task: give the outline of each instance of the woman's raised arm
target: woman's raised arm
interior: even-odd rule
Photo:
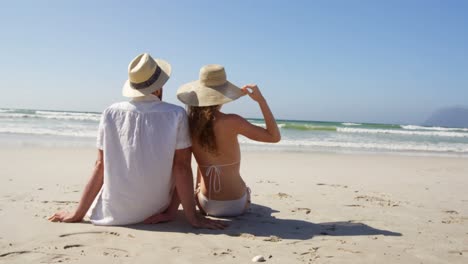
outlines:
[[[275,119],[265,99],[257,86],[258,85],[250,84],[242,87],[242,90],[247,94],[255,101],[259,104],[261,110],[265,121],[266,128],[258,127],[260,126],[253,125],[242,117],[237,117],[237,124],[238,133],[247,137],[253,140],[263,142],[268,142],[275,143],[280,141],[281,137],[280,132]]]

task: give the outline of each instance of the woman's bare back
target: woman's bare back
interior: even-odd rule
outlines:
[[[192,147],[195,158],[199,166],[197,174],[197,182],[203,195],[208,196],[209,199],[218,200],[233,200],[238,199],[246,193],[246,185],[240,175],[240,163],[241,157],[238,139],[238,135],[242,135],[253,140],[263,142],[278,142],[281,138],[277,124],[265,99],[256,85],[247,85],[242,88],[245,93],[259,104],[261,110],[265,121],[266,129],[252,124],[238,115],[232,114],[225,114],[216,109],[213,130],[216,140],[216,154],[211,153],[203,148],[199,143],[196,138],[192,138],[193,142]]]
[[[202,148],[195,138],[193,141],[193,152],[199,166],[197,174],[197,181],[203,194],[213,200],[233,200],[238,199],[244,195],[246,190],[246,186],[239,173],[241,156],[236,125],[239,118],[237,115],[227,114],[217,111],[215,114],[215,118],[213,126],[214,134],[216,138],[217,154],[211,153]],[[219,179],[209,178],[215,177],[215,173],[219,173]],[[217,172],[212,170],[220,170]]]

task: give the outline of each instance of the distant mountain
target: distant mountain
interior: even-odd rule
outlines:
[[[435,111],[427,121],[422,125],[429,126],[451,127],[462,128],[468,128],[468,107],[448,107],[450,108],[445,108]]]

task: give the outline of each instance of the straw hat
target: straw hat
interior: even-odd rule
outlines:
[[[143,53],[134,58],[128,67],[129,79],[125,82],[122,93],[126,97],[141,97],[152,93],[161,88],[169,79],[171,72],[171,65],[167,62],[161,59],[154,59],[147,53]]]
[[[244,95],[243,91],[238,87],[227,80],[225,70],[223,66],[214,64],[204,66],[200,69],[199,80],[188,83],[183,85],[178,89],[177,94],[178,99],[189,106],[198,106],[200,107],[224,104],[234,100]]]

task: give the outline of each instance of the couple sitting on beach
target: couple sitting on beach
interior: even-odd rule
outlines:
[[[266,101],[256,85],[249,85],[239,88],[227,80],[224,68],[219,65],[208,65],[201,68],[199,80],[183,85],[177,92],[177,98],[188,106],[187,112],[182,108],[162,101],[163,87],[171,75],[171,65],[164,60],[156,59],[145,53],[136,57],[129,65],[129,80],[124,84],[123,95],[132,98],[132,101],[113,104],[104,111],[100,122],[97,143],[98,155],[92,176],[86,186],[78,206],[74,212],[58,212],[51,216],[48,220],[64,222],[81,222],[88,211],[91,222],[97,225],[123,225],[141,223],[151,224],[173,220],[181,202],[186,218],[193,227],[219,229],[226,227],[222,222],[207,218],[196,211],[195,202],[204,215],[213,216],[235,216],[244,213],[250,203],[250,190],[240,176],[240,151],[238,135],[242,135],[254,140],[264,142],[277,142],[281,139],[279,129]],[[243,118],[234,114],[225,114],[220,111],[222,105],[243,96],[248,95],[259,104],[265,121],[266,129],[253,125]],[[195,196],[191,166],[192,151],[198,164]]]

